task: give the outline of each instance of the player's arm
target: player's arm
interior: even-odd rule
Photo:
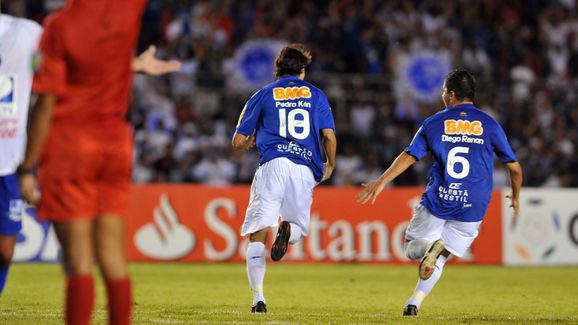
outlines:
[[[248,150],[252,148],[255,144],[255,138],[254,134],[248,136],[246,135],[235,132],[233,137],[232,140],[232,145],[234,149],[241,150]]]
[[[155,57],[156,47],[151,45],[148,49],[133,59],[132,64],[132,68],[133,72],[139,72],[155,76],[177,71],[181,68],[181,63],[177,61],[171,60],[160,60]]]
[[[369,183],[362,185],[365,187],[357,196],[357,202],[363,204],[367,203],[371,198],[371,203],[374,203],[378,195],[383,191],[384,187],[407,169],[418,160],[414,157],[406,152],[402,152],[379,178]]]
[[[40,152],[44,142],[50,126],[56,97],[54,94],[45,93],[39,95],[37,101],[31,108],[27,130],[27,142],[24,159],[16,171],[20,178],[21,192],[22,197],[30,204],[36,204],[39,199],[38,193],[36,189],[36,179],[32,171],[34,166],[39,158]]]
[[[523,174],[521,166],[518,162],[510,162],[505,164],[507,169],[508,169],[509,173],[511,188],[511,193],[507,197],[511,199],[511,203],[510,207],[512,207],[514,211],[514,217],[517,217],[519,213],[519,195],[520,191],[523,181]]]
[[[248,100],[239,116],[235,132],[232,139],[232,148],[239,150],[250,150],[255,144],[255,136],[257,124],[260,116],[262,104],[258,106],[261,90],[253,94],[249,100]]]
[[[334,130],[332,129],[322,129],[323,143],[324,150],[326,157],[326,161],[324,164],[322,182],[330,178],[332,174],[335,167],[336,153],[337,142]]]

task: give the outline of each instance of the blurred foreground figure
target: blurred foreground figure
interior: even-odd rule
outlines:
[[[125,252],[125,232],[132,159],[132,127],[125,122],[133,71],[158,74],[179,69],[179,63],[154,60],[155,49],[151,48],[134,60],[133,53],[139,32],[141,17],[146,1],[86,0],[68,1],[66,6],[46,19],[44,33],[39,44],[39,66],[34,78],[33,91],[40,95],[30,115],[28,138],[25,157],[18,169],[23,197],[30,203],[38,203],[39,218],[52,221],[62,249],[62,261],[67,278],[65,318],[67,324],[89,324],[94,304],[93,261],[97,262],[106,286],[110,324],[130,324],[132,299],[131,284]],[[40,197],[37,191],[33,167],[38,159]]]

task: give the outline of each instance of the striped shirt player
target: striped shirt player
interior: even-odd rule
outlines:
[[[256,143],[260,156],[259,165],[252,183],[250,200],[241,232],[242,236],[249,235],[250,242],[247,249],[247,271],[253,294],[252,312],[266,312],[265,301],[262,287],[265,270],[265,245],[269,229],[278,225],[278,221],[280,214],[282,219],[276,238],[271,250],[271,258],[278,262],[285,254],[288,244],[294,244],[308,232],[313,189],[317,184],[330,177],[334,167],[336,143],[334,131],[334,121],[328,100],[323,92],[304,80],[306,65],[310,63],[311,57],[310,53],[302,44],[291,44],[282,49],[275,62],[276,74],[278,80],[258,91],[249,100],[242,111],[233,140],[233,147],[240,149],[250,149]]]
[[[32,80],[32,59],[42,32],[41,26],[35,22],[26,19],[0,14],[0,167],[0,248],[0,294],[3,290],[10,262],[12,257],[17,236],[21,228],[24,206],[20,196],[20,192],[16,170],[23,157],[26,138],[26,129]]]
[[[447,108],[426,119],[415,135],[411,143],[376,181],[369,183],[358,196],[358,202],[365,203],[376,198],[386,184],[390,182],[414,163],[430,152],[432,157],[431,174],[420,203],[415,209],[413,217],[406,231],[406,254],[409,259],[421,259],[419,267],[419,280],[414,292],[407,302],[403,314],[407,316],[415,316],[423,300],[430,292],[440,277],[446,261],[450,254],[461,258],[477,236],[479,228],[489,203],[493,185],[494,154],[504,163],[509,171],[512,190],[511,198],[515,216],[518,214],[518,200],[522,179],[522,171],[501,127],[492,117],[478,109],[473,103],[475,92],[475,79],[468,71],[456,70],[447,76],[444,84],[442,98]]]

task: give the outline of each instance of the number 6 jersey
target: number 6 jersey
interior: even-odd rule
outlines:
[[[306,165],[312,169],[316,181],[321,181],[325,156],[321,140],[321,129],[335,129],[332,113],[325,94],[320,90],[309,83],[300,79],[296,76],[284,76],[255,93],[246,104],[240,116],[236,132],[247,136],[256,133],[256,144],[260,154],[260,165],[278,157],[285,157],[297,164]]]
[[[493,183],[494,152],[503,163],[513,162],[517,160],[500,125],[490,116],[471,104],[463,104],[447,108],[426,119],[405,151],[419,160],[425,156],[428,152],[432,152],[432,164],[430,177],[425,192],[422,197],[422,204],[426,207],[436,216],[443,219],[473,222],[482,220],[486,211],[491,195]]]

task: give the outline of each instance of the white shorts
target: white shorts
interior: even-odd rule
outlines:
[[[296,164],[286,158],[276,158],[262,165],[257,169],[252,183],[250,200],[241,232],[242,237],[266,228],[278,226],[279,215],[285,221],[293,223],[301,228],[303,235],[307,235],[309,226],[313,189],[317,184],[310,168],[304,165]]]
[[[445,248],[452,254],[458,257],[462,257],[478,235],[478,231],[481,221],[477,222],[466,222],[441,219],[432,214],[427,208],[420,204],[414,209],[414,214],[406,231],[405,235],[407,241],[416,240],[422,240],[432,242],[441,238],[445,243]]]

